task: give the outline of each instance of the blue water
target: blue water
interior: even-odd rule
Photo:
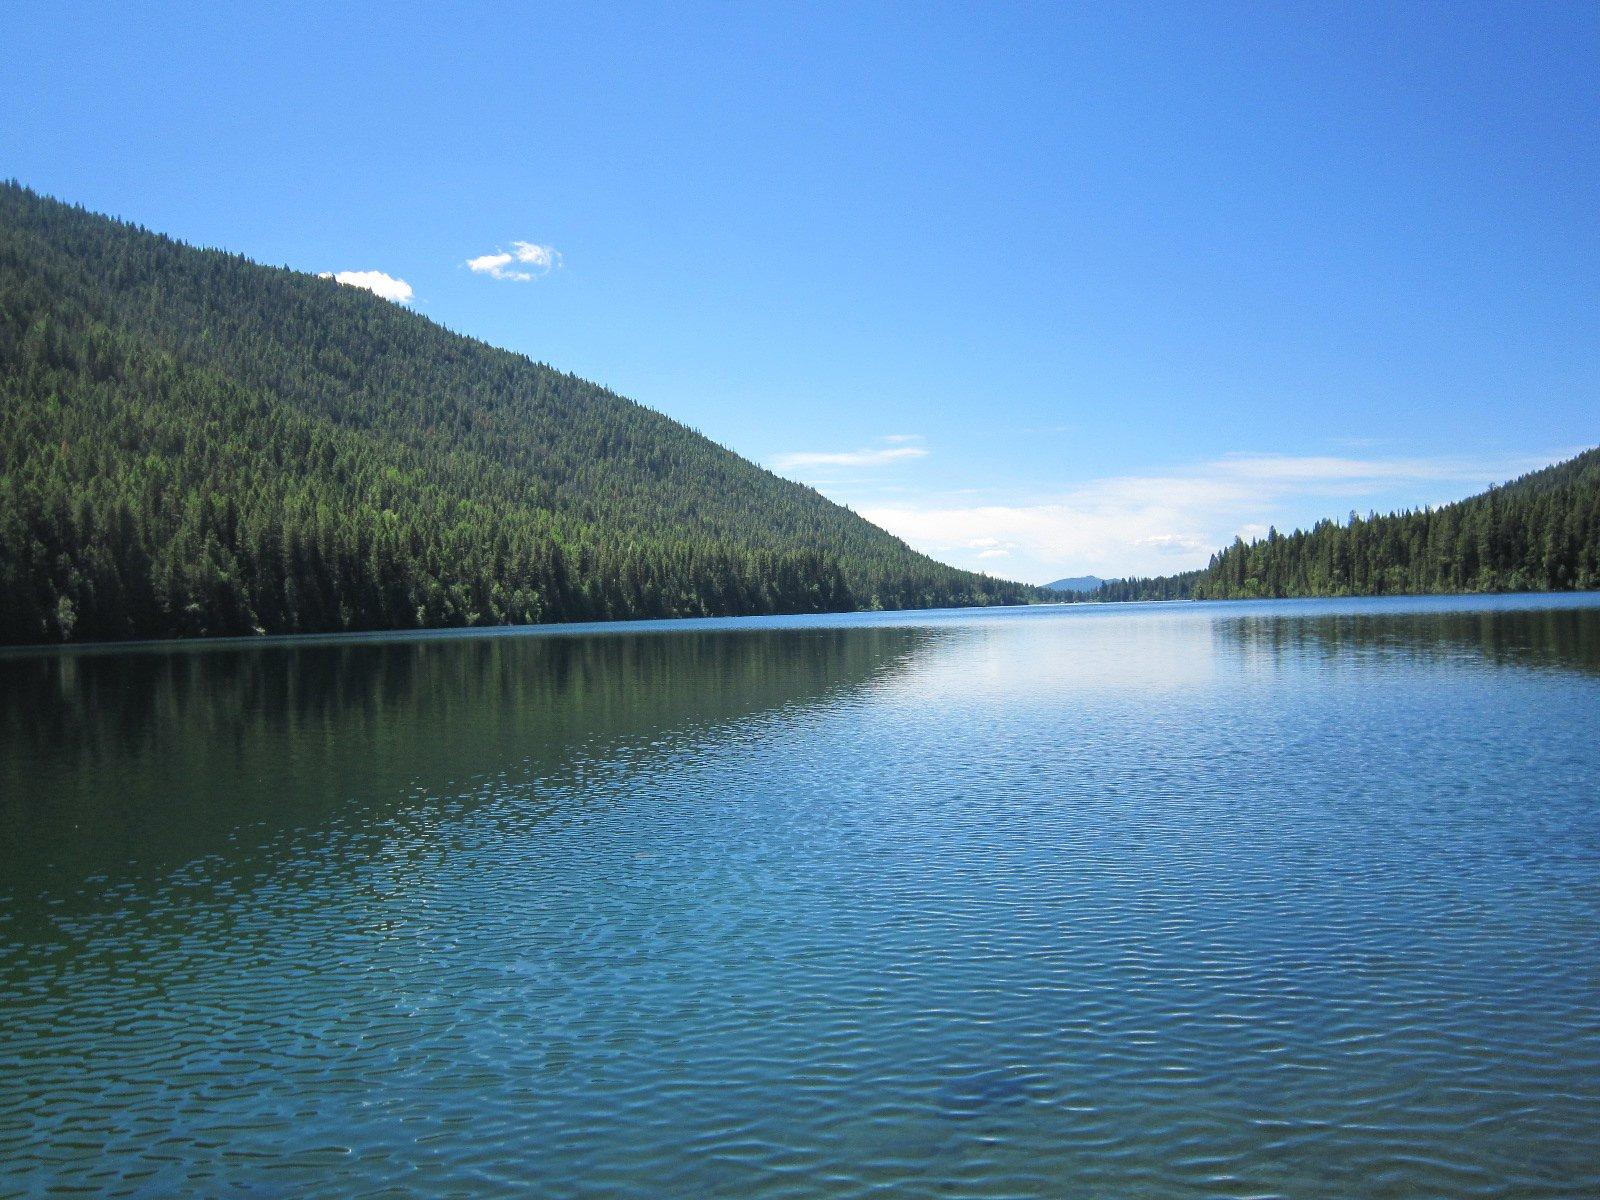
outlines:
[[[18,654],[0,658],[0,1195],[841,1197],[1596,1197],[1600,1178],[1600,596],[1074,607],[638,625],[591,630]]]

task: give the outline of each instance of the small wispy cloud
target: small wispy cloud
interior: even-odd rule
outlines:
[[[332,279],[341,284],[367,290],[385,299],[399,303],[409,303],[414,295],[414,288],[406,281],[375,270],[322,272],[319,278]]]
[[[471,271],[503,281],[529,282],[548,274],[562,265],[562,256],[554,247],[525,241],[513,241],[511,250],[486,254],[467,260],[466,265]]]
[[[921,435],[895,434],[880,439],[884,444],[878,447],[847,451],[786,453],[775,456],[772,463],[777,470],[784,471],[816,467],[836,467],[855,468],[879,466],[905,460],[927,457],[929,451],[921,444]]]

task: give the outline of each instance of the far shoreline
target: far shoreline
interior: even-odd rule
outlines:
[[[1600,589],[1554,591],[1517,591],[1195,599],[1063,601],[891,610],[863,609],[838,612],[637,619],[536,624],[165,638],[93,642],[29,643],[0,646],[0,661],[30,659],[262,649],[331,647],[411,642],[609,636],[642,634],[798,632],[844,628],[936,626],[952,619],[1057,610],[1100,613],[1153,608],[1262,605],[1330,605],[1335,613],[1344,606],[1372,604],[1415,604],[1418,612],[1502,611],[1508,607],[1524,607],[1518,601],[1568,601],[1563,605],[1527,603],[1526,607],[1600,607]],[[1481,601],[1442,608],[1429,605],[1429,601]]]

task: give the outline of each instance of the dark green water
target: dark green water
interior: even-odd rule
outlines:
[[[0,1195],[841,1197],[1595,1197],[1600,1181],[1600,599],[1524,598],[1113,607],[731,622],[604,632],[0,657]]]

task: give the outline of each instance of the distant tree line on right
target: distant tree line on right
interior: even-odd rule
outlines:
[[[1348,522],[1322,520],[1310,530],[1284,535],[1275,531],[1248,543],[1240,539],[1213,556],[1206,569],[1172,576],[1111,581],[1096,591],[1064,595],[1062,599],[1106,601],[1190,599],[1232,599],[1400,594],[1591,590],[1600,588],[1600,452],[1599,448],[1467,499],[1437,508],[1363,517],[1351,512]]]

